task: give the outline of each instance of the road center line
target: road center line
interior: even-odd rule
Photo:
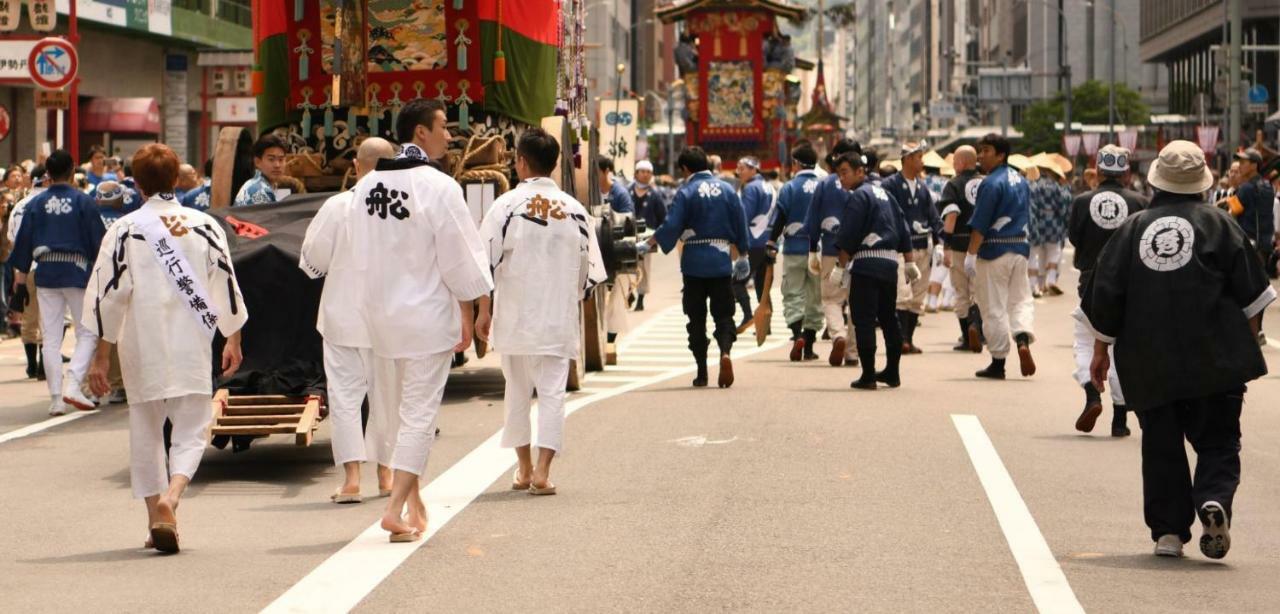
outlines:
[[[501,430],[493,435],[423,488],[422,495],[428,507],[429,527],[422,540],[408,544],[388,544],[386,532],[375,522],[265,608],[262,612],[343,612],[351,610],[414,553],[425,544],[495,481],[511,471],[515,460],[511,451],[500,447]],[[585,406],[695,371],[691,365],[672,369],[648,377],[630,378],[627,384],[567,402],[565,406],[566,418]],[[782,342],[773,342],[740,352],[735,357],[742,358],[782,347]],[[631,333],[637,338],[645,328],[646,322]],[[604,381],[602,377],[589,375],[586,381]]]
[[[977,417],[973,415],[952,415],[952,420],[962,440],[1037,609],[1041,614],[1083,614],[1084,611],[1007,470]]]

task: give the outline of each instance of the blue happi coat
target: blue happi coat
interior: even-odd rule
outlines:
[[[888,190],[865,180],[861,185],[850,193],[846,210],[837,239],[838,248],[851,255],[850,272],[885,280],[897,280],[898,255],[912,250],[911,234],[901,208]]]
[[[742,187],[740,199],[750,231],[749,244],[752,249],[760,249],[765,247],[769,239],[769,230],[771,217],[775,196],[773,187],[758,174]]]
[[[833,173],[819,180],[816,186],[806,215],[805,226],[810,241],[809,252],[821,251],[823,256],[835,256],[839,252],[836,241],[847,200],[847,191],[841,186],[837,175]]]
[[[993,260],[1007,253],[1015,253],[1029,258],[1030,249],[1027,239],[1029,221],[1030,193],[1027,179],[1006,164],[996,168],[983,180],[978,189],[977,199],[970,223],[972,230],[983,235],[984,240],[977,257],[987,260]]]
[[[893,196],[902,209],[904,217],[911,232],[912,247],[917,250],[928,248],[929,238],[932,234],[939,242],[942,225],[934,200],[928,188],[920,178],[911,181],[915,184],[914,196],[908,181],[900,172],[882,181],[880,185]]]
[[[681,263],[682,274],[689,277],[706,278],[731,277],[732,269],[731,247],[736,246],[740,253],[745,255],[749,247],[745,215],[738,196],[730,185],[714,176],[708,170],[692,174],[676,194],[665,221],[655,232],[655,239],[665,254],[672,251],[679,241],[684,241]]]
[[[778,195],[778,205],[775,215],[784,224],[782,253],[792,255],[809,253],[812,241],[808,226],[809,213],[813,207],[814,196],[823,180],[818,178],[814,170],[803,170],[783,186]]]
[[[255,176],[242,186],[234,201],[233,206],[248,206],[275,203],[277,199],[275,189],[267,179],[262,175],[261,171],[255,171]]]
[[[102,218],[93,198],[67,184],[55,184],[28,201],[10,260],[16,270],[25,273],[29,272],[34,261],[39,263],[39,274],[36,279],[37,288],[85,288],[105,230]]]

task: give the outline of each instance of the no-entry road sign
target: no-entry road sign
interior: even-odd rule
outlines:
[[[77,77],[78,65],[78,57],[74,46],[63,38],[51,37],[40,40],[33,47],[28,60],[28,68],[32,79],[38,86],[48,89],[60,89],[71,83]]]

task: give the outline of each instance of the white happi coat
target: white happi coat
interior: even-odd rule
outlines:
[[[326,341],[335,345],[354,348],[371,348],[370,338],[361,316],[365,274],[354,254],[355,249],[350,230],[351,221],[356,214],[364,215],[364,210],[354,205],[354,191],[349,190],[330,197],[321,207],[307,228],[302,246],[299,267],[313,279],[326,277],[317,318],[317,329]]]
[[[471,301],[492,291],[492,280],[481,240],[459,185],[446,175],[427,165],[424,159],[402,156],[392,160],[380,160],[376,169],[361,180],[354,189],[354,211],[350,219],[350,233],[355,245],[354,266],[365,273],[361,315],[375,354],[389,359],[422,358],[449,351],[461,340],[460,301]],[[407,150],[420,151],[410,145]]]
[[[481,226],[481,236],[487,245],[496,286],[491,341],[494,350],[509,355],[547,355],[573,359],[579,356],[581,329],[578,317],[580,302],[587,291],[607,278],[591,219],[582,205],[560,189],[552,179],[543,177],[526,180],[494,202]]]
[[[150,197],[141,210],[118,219],[104,237],[85,295],[83,324],[106,341],[118,344],[121,370],[130,402],[139,403],[190,395],[212,394],[212,346],[209,336],[192,314],[188,296],[180,294],[149,244],[135,228],[143,211],[153,211],[166,224],[168,244],[181,251],[193,270],[189,274],[202,281],[217,319],[216,328],[226,337],[242,329],[248,316],[234,272],[224,231],[208,214],[183,207],[170,195]]]

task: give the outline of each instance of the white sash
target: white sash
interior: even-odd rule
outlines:
[[[142,234],[150,250],[170,281],[171,286],[200,328],[211,341],[217,329],[218,314],[199,276],[194,275],[195,270],[190,264],[175,238],[191,231],[175,217],[172,223],[181,229],[168,227],[154,211],[145,207],[135,212],[134,228]]]

